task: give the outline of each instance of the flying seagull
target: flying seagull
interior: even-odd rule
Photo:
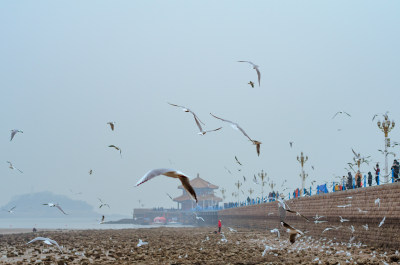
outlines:
[[[17,129],[13,129],[12,131],[11,129],[11,137],[10,141],[12,141],[15,135],[19,132],[19,133],[23,133],[23,131]]]
[[[384,217],[380,223],[378,227],[380,227],[384,224],[386,217]]]
[[[112,132],[113,130],[114,132],[115,122],[107,122],[107,124],[109,124],[111,128]]]
[[[47,204],[42,204],[50,207],[55,207],[59,209],[63,214],[67,215],[67,213],[65,213],[61,207],[60,208],[59,204],[49,203],[45,203]]]
[[[229,232],[236,232],[238,231],[230,227],[227,228],[231,231]]]
[[[320,223],[329,222],[325,220],[319,221],[321,220],[315,220],[314,223],[316,224]]]
[[[209,114],[211,115],[215,118],[222,120],[222,121],[230,123],[230,124],[233,129],[241,131],[244,135],[245,136],[255,145],[256,145],[256,148],[258,156],[259,156],[260,152],[260,146],[262,143],[256,140],[252,140],[247,134],[238,124],[231,121],[220,118],[216,116],[211,113]]]
[[[102,218],[99,224],[103,224],[105,219],[105,217],[106,216],[102,215]]]
[[[60,251],[62,254],[62,251],[60,247],[56,241],[49,238],[41,237],[36,237],[36,238],[28,242],[27,244],[29,244],[39,240],[48,245],[53,245],[53,244],[57,246],[57,247]]]
[[[281,224],[285,229],[286,227],[286,230],[290,235],[289,239],[292,244],[295,242],[297,234],[298,235],[302,235],[305,234],[301,231],[294,228],[288,224],[282,221],[281,220]]]
[[[269,231],[272,233],[276,233],[279,239],[280,237],[280,233],[278,229],[276,228],[273,229]]]
[[[230,170],[225,166],[223,167],[229,172],[227,173],[232,174]]]
[[[350,220],[346,219],[345,219],[340,216],[339,215],[340,219],[340,223],[341,221],[342,223]]]
[[[379,205],[379,209],[380,207],[380,200],[378,197],[375,201],[375,205]]]
[[[301,217],[308,221],[309,221],[309,219],[303,215],[298,212],[291,210],[287,206],[282,200],[278,198],[277,201],[279,205],[279,207],[282,207],[285,211],[296,214],[296,215]]]
[[[249,82],[248,84],[253,88],[254,88],[254,82],[250,81]]]
[[[359,208],[357,208],[360,213],[367,213],[368,211],[363,210]]]
[[[114,145],[109,145],[108,147],[114,148],[120,152],[121,157],[122,157],[122,153],[121,155],[122,150],[118,147]]]
[[[350,117],[352,116],[348,113],[344,111],[339,111],[331,118],[333,119],[339,114],[345,114]]]
[[[289,144],[291,148],[293,147],[293,143],[295,142],[290,141]]]
[[[22,173],[24,172],[19,169],[13,166],[13,165],[10,161],[6,161],[8,164],[9,162],[9,168],[13,170],[17,170],[21,173]]]
[[[346,204],[348,205],[340,205],[336,207],[341,208],[351,207],[351,204]]]
[[[204,222],[206,221],[201,217],[198,216],[196,212],[193,212],[195,216],[196,220],[201,220]]]
[[[93,170],[91,169],[90,168],[89,175],[92,175],[93,174]]]
[[[173,106],[181,108],[184,112],[188,112],[192,114],[196,123],[197,127],[198,127],[200,132],[197,134],[201,135],[205,135],[208,132],[218,131],[219,130],[223,128],[221,127],[220,127],[216,129],[205,131],[203,129],[201,125],[201,124],[205,125],[198,117],[195,113],[188,108],[187,108],[183,106],[178,105],[170,103],[167,103]]]
[[[259,86],[260,86],[260,84],[261,74],[259,70],[259,66],[254,64],[253,62],[249,61],[237,61],[240,62],[246,62],[252,65],[253,67],[253,69],[255,69],[257,73]]]
[[[239,161],[237,157],[235,155],[235,158],[236,162],[240,165],[242,165]]]
[[[109,208],[110,208],[109,204],[105,203],[99,198],[97,199],[99,200],[101,204],[100,204],[99,208],[103,208],[101,207],[106,206]]]
[[[366,230],[370,229],[368,228],[368,224],[364,225],[361,226]]]
[[[158,168],[160,169],[155,169],[151,170],[144,175],[136,184],[135,187],[136,187],[149,180],[150,180],[155,177],[160,175],[164,175],[168,177],[177,178],[181,181],[182,185],[189,194],[195,199],[196,203],[198,202],[197,197],[195,191],[191,185],[189,181],[189,178],[183,173],[174,169],[162,168]]]
[[[172,200],[173,200],[172,196],[167,193],[165,194]]]
[[[6,211],[9,213],[13,213],[14,211],[13,210],[17,207],[15,206],[13,207],[9,210]]]

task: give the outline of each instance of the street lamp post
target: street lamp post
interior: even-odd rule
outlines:
[[[298,162],[301,164],[301,172],[300,176],[302,180],[302,188],[300,192],[300,194],[301,196],[304,192],[305,184],[305,180],[308,176],[309,175],[305,173],[304,168],[304,163],[308,160],[308,156],[305,156],[305,158],[302,151],[300,157],[298,155],[297,158]]]
[[[383,122],[379,121],[378,120],[377,125],[381,130],[383,133],[384,131],[385,139],[385,180],[387,183],[389,179],[388,166],[388,162],[387,155],[388,151],[387,148],[390,147],[390,138],[388,137],[388,133],[395,127],[395,123],[394,121],[390,121],[387,114],[385,114],[384,117],[385,120]]]

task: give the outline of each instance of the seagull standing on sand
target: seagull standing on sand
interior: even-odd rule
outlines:
[[[155,169],[151,170],[144,175],[136,184],[135,187],[139,186],[145,182],[150,180],[157,176],[162,175],[164,175],[168,177],[177,178],[181,181],[182,185],[189,194],[195,199],[196,203],[198,202],[196,193],[195,192],[189,181],[189,178],[183,173],[174,169],[162,168],[158,168],[160,169]]]
[[[47,204],[42,204],[50,207],[55,207],[59,209],[63,214],[67,215],[67,213],[65,213],[61,207],[60,208],[59,204],[49,203],[45,203]]]
[[[110,125],[111,130],[114,131],[115,123],[116,122],[107,122],[108,125]]]
[[[254,64],[253,62],[249,61],[237,61],[240,62],[244,62],[248,63],[253,66],[253,69],[255,69],[257,73],[259,86],[260,86],[260,84],[261,74],[259,70],[259,66]]]
[[[13,170],[17,170],[21,173],[22,173],[24,172],[19,169],[13,166],[13,165],[10,161],[6,161],[8,164],[9,162],[9,168]]]
[[[10,141],[12,141],[14,137],[17,133],[23,133],[23,131],[17,129],[13,129],[12,131],[11,129],[11,136]]]
[[[41,237],[36,237],[36,238],[28,242],[27,244],[29,244],[39,240],[48,245],[53,245],[53,244],[57,246],[57,247],[60,251],[62,254],[62,251],[60,247],[56,241],[49,238]]]
[[[292,244],[296,241],[296,237],[297,235],[301,235],[305,234],[303,232],[299,230],[294,228],[288,224],[282,221],[281,220],[281,224],[285,229],[286,227],[286,230],[290,235],[289,239]]]
[[[193,116],[197,126],[200,132],[197,134],[201,135],[205,135],[208,132],[218,131],[219,130],[223,128],[221,127],[220,127],[216,129],[205,131],[203,129],[201,125],[201,124],[205,125],[198,117],[195,113],[188,108],[187,108],[183,106],[178,105],[170,103],[167,103],[173,106],[178,107],[182,109],[182,111],[191,113]]]
[[[252,140],[247,134],[238,124],[231,121],[220,118],[216,116],[211,113],[209,114],[211,115],[215,118],[223,121],[226,122],[230,123],[230,124],[232,128],[241,132],[255,145],[256,145],[256,150],[259,157],[260,151],[260,146],[262,143],[256,140]]]
[[[141,246],[149,244],[147,243],[149,242],[145,242],[140,239],[139,240],[139,244],[138,242],[137,247],[141,247]]]

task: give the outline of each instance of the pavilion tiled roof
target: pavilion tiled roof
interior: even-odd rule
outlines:
[[[197,177],[191,180],[190,181],[191,186],[196,189],[197,188],[203,188],[218,189],[219,187],[206,181],[198,176]],[[181,185],[177,188],[182,189],[183,189],[183,186]]]
[[[223,199],[216,196],[213,194],[206,194],[198,196],[198,200],[199,202],[207,200],[211,200],[215,202],[221,202],[222,200]],[[173,199],[173,200],[177,202],[181,202],[191,200],[193,200],[191,196],[187,193],[180,196]]]

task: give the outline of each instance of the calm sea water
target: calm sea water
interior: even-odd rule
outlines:
[[[40,229],[118,229],[135,228],[133,229],[142,228],[146,228],[163,227],[164,225],[146,225],[124,224],[99,224],[100,220],[98,221],[94,219],[75,219],[67,218],[69,219],[51,218],[32,219],[16,218],[5,218],[7,219],[0,218],[0,228],[27,228],[31,229],[34,227]],[[184,225],[166,225],[168,227],[191,227]]]

